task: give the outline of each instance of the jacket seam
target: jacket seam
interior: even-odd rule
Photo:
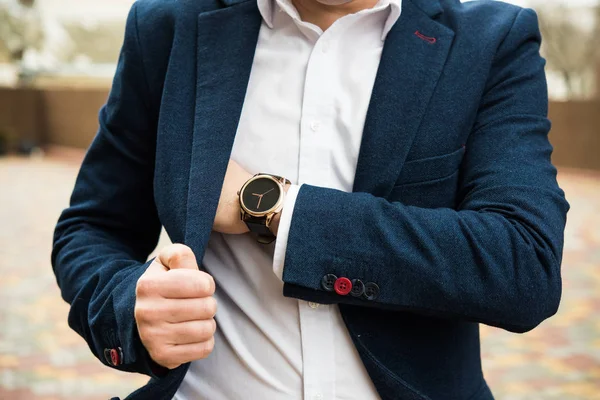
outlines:
[[[503,38],[498,47],[493,59],[492,60],[492,66],[496,60],[496,56],[498,55],[499,51],[502,47],[506,41],[506,40],[510,34],[513,30],[516,23],[516,22],[521,14],[525,9],[526,8],[521,8],[516,14],[512,22],[510,27],[507,31],[506,35]]]
[[[455,150],[448,153],[438,155],[434,156],[419,158],[408,160],[404,163],[405,166],[410,164],[413,163],[418,163],[432,161],[436,161],[454,156],[458,153],[463,152],[465,151],[465,147],[461,145],[461,147]]]
[[[390,378],[403,386],[414,394],[420,396],[424,400],[431,400],[429,397],[423,394],[419,391],[410,385],[391,371],[384,365],[380,361],[376,359],[372,352],[364,345],[357,335],[353,335],[355,340],[362,348],[368,358],[373,362]]]
[[[404,183],[400,183],[393,186],[392,190],[409,186],[414,186],[424,184],[429,184],[434,183],[441,182],[448,179],[453,177],[454,176],[459,172],[461,166],[457,166],[450,174],[445,175],[441,177],[419,181],[410,182]]]
[[[484,390],[486,386],[485,378],[484,380],[482,377],[480,384],[480,385],[476,391],[470,396],[469,396],[467,400],[475,400],[477,396],[479,396]]]
[[[146,88],[146,99],[144,102],[146,107],[148,111],[152,111],[153,106],[147,102],[151,102],[150,94],[151,94],[149,81],[145,66],[143,54],[143,49],[139,35],[139,26],[137,1],[133,6],[134,27],[135,37],[135,42],[139,55],[141,70],[143,78],[144,83]]]

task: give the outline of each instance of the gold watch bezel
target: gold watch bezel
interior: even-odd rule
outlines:
[[[285,189],[283,184],[277,179],[273,176],[268,174],[257,174],[248,180],[242,187],[238,192],[239,201],[242,213],[242,218],[245,213],[255,217],[269,217],[269,214],[271,214],[267,221],[267,226],[269,225],[268,223],[274,214],[280,212],[283,207],[284,202],[285,198]],[[243,193],[247,186],[252,182],[259,179],[269,179],[276,183],[280,190],[280,194],[279,198],[277,202],[274,206],[267,210],[260,212],[256,212],[252,211],[244,204],[243,197]]]

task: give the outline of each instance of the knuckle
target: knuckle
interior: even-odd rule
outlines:
[[[189,281],[190,289],[193,293],[195,297],[202,297],[203,289],[204,285],[201,279],[197,279],[197,278],[198,277],[194,276],[192,277],[196,279],[190,279]]]
[[[208,278],[208,282],[209,286],[208,287],[208,293],[209,295],[213,295],[214,294],[216,289],[216,285],[213,277],[212,276],[207,274]]]
[[[151,352],[150,354],[153,360],[160,364],[166,367],[174,361],[170,360],[169,355],[165,348],[161,347],[160,347]]]
[[[162,366],[170,369],[174,369],[181,365],[181,362],[174,357],[166,346],[160,350],[150,354],[153,360]]]
[[[143,344],[148,350],[151,354],[150,348],[152,347],[151,337],[147,333],[147,328],[144,326],[139,326],[138,329],[138,333],[140,337],[140,339]]]
[[[151,322],[160,320],[161,314],[162,316],[160,309],[156,307],[152,307],[141,305],[139,309],[139,313],[141,320],[147,322]]]
[[[217,304],[217,300],[213,297],[209,297],[208,299],[209,305],[209,314],[213,317],[216,315],[218,306]]]
[[[190,276],[189,282],[191,291],[193,291],[194,295],[197,297],[204,297],[207,290],[207,283],[205,279],[200,275],[195,274],[192,276]]]
[[[177,251],[170,253],[168,259],[168,264],[171,265],[175,265],[180,264],[184,256],[181,252]]]
[[[164,366],[165,364],[164,354],[160,351],[156,350],[149,350],[149,353],[152,359],[159,364]]]
[[[178,262],[192,253],[192,250],[188,246],[181,244],[174,244],[169,246],[167,251],[169,262]]]
[[[142,322],[146,322],[147,320],[146,316],[145,311],[142,305],[137,302],[134,308],[134,316],[135,320],[139,323]]]
[[[136,287],[136,297],[141,297],[148,296],[152,294],[156,291],[156,283],[153,279],[143,275],[137,282]]]
[[[205,352],[206,356],[210,355],[214,349],[215,343],[214,337],[212,338],[206,342],[205,348]]]
[[[204,299],[203,299],[201,308],[203,316],[204,319],[213,318],[216,313],[217,306],[216,301],[213,297],[208,297]]]
[[[176,243],[169,246],[173,253],[180,254],[184,254],[191,253],[191,251],[190,247],[180,243]]]
[[[169,364],[168,362],[166,366],[165,364],[165,367],[171,370],[175,369],[181,365],[181,364],[174,362],[170,362]]]
[[[212,338],[207,341],[203,343],[199,351],[199,357],[202,359],[207,358],[212,352],[214,348],[214,338]]]
[[[139,335],[142,342],[148,350],[148,351],[152,353],[150,350],[155,351],[156,346],[155,343],[155,339],[151,333],[151,329],[148,325],[144,325],[139,327]]]
[[[214,278],[210,275],[203,272],[197,275],[198,277],[195,283],[197,292],[199,296],[203,297],[204,296],[212,296],[215,291],[215,285]]]
[[[199,337],[202,339],[206,340],[212,338],[215,332],[216,325],[215,324],[213,319],[211,319],[202,322],[201,327],[199,330]]]

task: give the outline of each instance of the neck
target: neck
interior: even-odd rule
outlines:
[[[292,0],[293,5],[295,6],[302,20],[319,26],[324,32],[338,19],[346,15],[355,13],[364,9],[372,8],[377,4],[378,0],[352,0],[344,4],[332,5],[323,4],[316,0]]]

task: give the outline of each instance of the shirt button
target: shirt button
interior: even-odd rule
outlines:
[[[315,309],[317,309],[319,306],[319,304],[314,302],[309,302],[308,304],[310,308]]]
[[[318,121],[312,121],[310,125],[312,131],[317,132],[320,128],[320,122]]]
[[[323,395],[321,393],[317,393],[313,395],[313,400],[323,400]]]

